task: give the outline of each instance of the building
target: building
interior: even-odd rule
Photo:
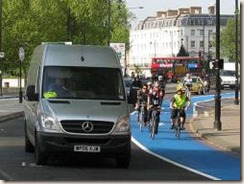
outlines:
[[[129,76],[135,70],[135,66],[140,67],[146,76],[150,76],[150,65],[152,57],[161,57],[176,56],[182,43],[183,45],[190,56],[198,56],[200,51],[206,61],[209,55],[214,56],[215,48],[212,47],[211,42],[215,33],[216,27],[216,19],[215,6],[208,6],[208,13],[202,13],[202,7],[179,8],[178,10],[157,11],[156,16],[151,16],[140,22],[135,28],[136,29],[130,31],[130,49],[127,55],[127,68]],[[234,17],[234,15],[220,15],[220,24],[221,28],[227,24],[227,20]]]

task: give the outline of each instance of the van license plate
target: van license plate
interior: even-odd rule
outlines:
[[[80,145],[75,145],[74,147],[74,151],[77,152],[100,152],[100,146],[94,146]]]

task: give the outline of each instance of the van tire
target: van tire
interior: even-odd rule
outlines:
[[[30,141],[27,134],[26,121],[25,119],[25,151],[28,152],[34,152],[34,147]]]
[[[35,139],[35,161],[37,165],[45,165],[47,163],[48,157],[44,154],[42,153],[44,152],[41,152],[39,143],[37,137]]]
[[[120,168],[128,168],[130,164],[131,155],[129,150],[128,153],[120,157],[117,157],[116,160],[117,166]]]
[[[130,158],[124,157],[125,158],[119,157],[121,158],[116,158],[117,166],[120,168],[128,168],[130,163]]]

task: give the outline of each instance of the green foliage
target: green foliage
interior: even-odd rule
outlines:
[[[225,28],[221,31],[220,42],[220,48],[221,56],[224,57],[228,57],[231,61],[235,61],[236,60],[235,56],[236,50],[236,20],[234,19],[229,19]],[[240,61],[240,25],[240,21],[238,23],[238,49],[239,47],[238,56],[238,61]],[[241,17],[239,17],[238,20],[240,20],[239,18]]]
[[[184,56],[189,56],[189,54],[185,49],[184,45],[182,44],[178,53],[177,52],[177,57]]]
[[[5,54],[2,64],[1,69],[4,75],[19,75],[19,65],[18,50],[20,46],[23,46],[25,50],[25,58],[23,64],[23,75],[26,76],[31,56],[34,48],[42,42],[54,42],[71,41],[76,44],[107,45],[108,35],[108,0],[5,0],[3,4],[2,35],[2,50]],[[128,46],[129,38],[129,29],[127,21],[131,16],[123,1],[119,3],[117,0],[111,0],[111,42],[125,42]]]
[[[142,70],[140,66],[136,65],[134,65],[135,69],[136,76],[138,76],[142,74]]]

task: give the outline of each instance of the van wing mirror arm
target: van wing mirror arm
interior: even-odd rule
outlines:
[[[31,101],[38,101],[38,98],[39,94],[37,93],[35,93],[35,85],[29,85],[28,87],[27,85],[26,96],[26,100]]]

